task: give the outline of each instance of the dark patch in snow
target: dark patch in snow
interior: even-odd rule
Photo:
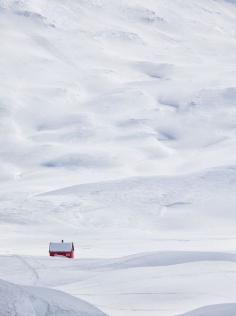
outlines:
[[[56,159],[50,160],[43,163],[42,162],[42,166],[50,168],[67,168],[71,169],[84,168],[107,168],[112,166],[113,165],[112,161],[104,157],[94,156],[89,155],[85,154],[72,154],[70,155],[59,157]]]
[[[165,205],[165,207],[172,208],[172,207],[181,206],[191,205],[191,203],[189,202],[180,201],[176,202]]]
[[[173,108],[177,110],[181,107],[180,106],[177,101],[178,100],[174,100],[166,98],[161,98],[158,100],[161,105],[167,106]]]
[[[42,23],[46,25],[54,28],[56,26],[53,24],[48,22],[46,17],[38,13],[26,10],[13,10],[13,13],[16,15],[21,16],[25,18],[30,19],[33,21]]]
[[[158,140],[163,141],[173,141],[177,139],[175,135],[172,133],[167,131],[163,131],[161,132],[160,133],[160,134],[158,138]]]
[[[134,63],[134,68],[135,68],[152,78],[161,79],[168,79],[169,77],[172,73],[173,69],[173,65],[169,64],[161,63],[161,64],[144,61],[142,61]]]
[[[132,21],[139,22],[147,24],[152,24],[160,22],[164,22],[164,19],[158,15],[155,11],[143,7],[139,7],[135,6],[136,7],[129,7],[124,10],[122,10],[122,12],[125,18]]]

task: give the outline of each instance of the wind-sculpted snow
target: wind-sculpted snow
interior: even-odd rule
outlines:
[[[182,314],[187,311],[192,310],[197,306],[202,306],[209,302],[217,301],[220,305],[203,308],[186,315],[211,315],[218,316],[233,315],[234,304],[228,305],[228,301],[234,302],[236,262],[235,254],[206,252],[161,251],[159,252],[142,253],[131,256],[112,259],[91,258],[70,260],[68,259],[31,256],[1,256],[0,277],[8,281],[20,284],[25,284],[29,286],[14,286],[4,282],[0,283],[4,291],[3,300],[5,295],[11,304],[16,301],[15,294],[16,290],[21,293],[16,297],[27,303],[27,309],[33,305],[36,311],[41,310],[41,316],[46,305],[51,313],[56,312],[60,315],[104,315],[90,306],[63,293],[46,289],[45,287],[52,287],[68,293],[85,300],[105,311],[109,315],[122,315],[124,311],[129,315],[153,315],[170,316]],[[68,314],[59,314],[64,307]],[[13,295],[9,298],[7,294],[11,291]]]
[[[188,263],[204,261],[208,262],[213,261],[221,261],[236,262],[236,255],[233,254],[223,253],[195,252],[177,252],[171,251],[173,252],[161,252],[141,254],[130,256],[115,260],[112,264],[111,262],[109,267],[121,269],[135,268],[150,267],[161,266],[165,266]]]
[[[236,304],[220,304],[216,305],[206,306],[184,314],[178,316],[206,316],[204,315],[211,316],[231,316],[236,314]]]
[[[91,305],[62,292],[48,289],[45,288],[29,287],[20,286],[0,280],[0,312],[2,316],[75,316],[104,316],[106,315]]]
[[[234,0],[64,0],[0,0],[0,250],[1,254],[0,277],[10,282],[34,287],[41,286],[59,289],[91,303],[112,316],[172,316],[216,303],[223,304],[235,301],[235,283],[236,157],[236,53],[236,6]],[[48,244],[62,239],[75,242],[75,259],[70,261],[61,258],[48,258]],[[43,309],[49,303],[37,287],[37,301]],[[20,293],[33,290],[17,286]],[[6,288],[15,293],[12,285],[5,284]],[[27,295],[27,306],[33,303]],[[68,296],[65,300],[69,305],[72,298]]]
[[[82,227],[85,225],[92,228],[94,225],[108,230],[112,227],[118,230],[122,227],[129,227],[129,230],[136,229],[156,229],[160,232],[171,230],[191,229],[194,231],[209,231],[209,229],[221,231],[233,229],[231,222],[235,217],[234,206],[236,201],[233,193],[236,189],[235,184],[236,175],[234,166],[226,168],[217,168],[209,170],[203,173],[182,176],[170,177],[139,177],[109,182],[79,185],[66,188],[59,190],[46,193],[34,198],[30,203],[34,203],[34,199],[43,205],[47,201],[52,204],[52,207],[60,209],[62,204],[67,211],[65,215],[66,220]],[[69,215],[71,213],[76,214],[76,218]],[[220,226],[216,225],[221,222]],[[119,216],[115,216],[118,212]]]
[[[97,1],[73,0],[65,3],[56,1],[3,1],[1,3],[0,35],[3,43],[0,50],[1,62],[0,115],[0,128],[4,133],[0,140],[1,149],[1,179],[24,180],[30,180],[37,191],[38,185],[55,187],[65,178],[67,184],[99,181],[132,176],[149,176],[155,174],[173,174],[193,172],[217,166],[233,164],[235,160],[234,148],[235,92],[235,19],[235,6],[225,1],[174,1],[169,5],[163,1],[148,1],[134,0],[128,3],[124,1]],[[88,164],[74,157],[88,155]],[[90,163],[92,151],[95,157]]]

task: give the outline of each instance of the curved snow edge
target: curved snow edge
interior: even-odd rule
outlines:
[[[1,280],[0,281],[0,305],[1,315],[22,316],[107,316],[103,312],[85,301],[78,299],[68,294],[55,290],[44,288],[23,286],[17,285]]]
[[[225,304],[220,304],[205,306],[192,311],[188,312],[184,314],[178,315],[176,316],[205,316],[203,315],[212,316],[229,316],[236,315],[236,303],[229,303]]]

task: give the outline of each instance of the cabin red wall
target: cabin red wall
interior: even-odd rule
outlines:
[[[74,252],[49,252],[49,255],[52,256],[64,256],[68,258],[74,258]]]

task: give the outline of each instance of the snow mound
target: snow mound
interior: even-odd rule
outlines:
[[[206,261],[221,261],[236,262],[236,254],[224,253],[204,252],[200,252],[194,251],[196,252],[175,251],[157,252],[138,254],[125,257],[115,260],[110,264],[108,264],[108,267],[116,268],[120,269],[135,268],[147,267],[164,266],[180,264],[195,262]]]
[[[89,304],[62,292],[43,288],[31,287],[26,287],[20,286],[0,280],[0,307],[1,315],[20,316],[101,316],[105,314]]]
[[[178,316],[231,316],[236,314],[236,304],[234,303],[230,304],[219,304],[207,306],[203,307],[187,313]]]
[[[68,210],[63,221],[71,222],[72,226],[76,222],[76,227],[93,227],[114,228],[127,227],[137,229],[158,229],[158,231],[190,229],[200,231],[208,231],[210,226],[213,231],[223,231],[225,226],[227,233],[231,226],[232,219],[235,218],[235,199],[234,195],[236,174],[234,166],[226,168],[217,168],[209,170],[205,172],[173,177],[143,177],[129,178],[117,181],[94,183],[73,186],[50,192],[35,197],[35,201],[39,204],[38,208],[47,202],[52,204],[51,209],[58,209],[62,207]],[[62,213],[56,216],[65,216]],[[27,203],[33,203],[33,199]],[[69,214],[74,214],[70,218]]]

